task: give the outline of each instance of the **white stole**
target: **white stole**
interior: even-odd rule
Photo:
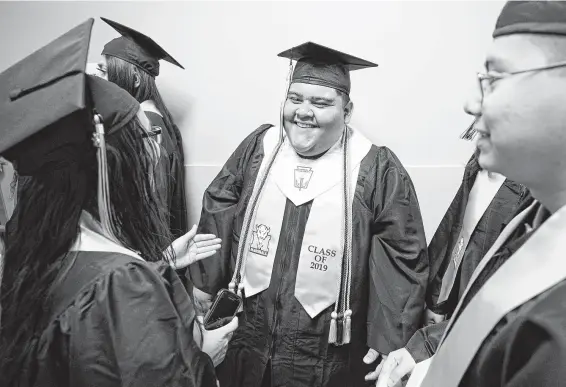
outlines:
[[[248,238],[244,251],[245,274],[243,280],[246,298],[264,291],[269,287],[273,265],[280,237],[287,230],[282,230],[282,223],[287,198],[297,207],[314,199],[303,237],[295,288],[295,295],[312,319],[325,309],[335,303],[340,283],[341,266],[344,249],[344,192],[343,137],[322,156],[316,160],[300,158],[286,137],[272,167],[258,202],[258,207],[252,220],[250,231],[253,235]],[[360,133],[352,129],[349,139],[350,192],[355,192],[360,164],[373,145]],[[273,127],[268,130],[263,139],[264,157],[258,175],[260,177],[277,144],[280,128]],[[285,225],[293,228],[297,225]],[[257,178],[255,191],[259,182]]]
[[[525,243],[490,278],[472,299],[456,320],[451,320],[447,328],[422,384],[416,384],[425,387],[452,387],[458,385],[485,339],[501,319],[508,313],[566,279],[566,263],[563,252],[564,246],[563,240],[566,229],[566,206],[564,206],[543,223]],[[505,229],[475,270],[472,278],[454,313],[456,316],[462,307],[462,303],[474,282],[494,255],[516,229],[522,226],[527,216],[535,210],[538,203],[535,203],[515,217]]]

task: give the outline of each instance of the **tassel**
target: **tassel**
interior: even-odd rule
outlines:
[[[460,138],[466,140],[470,141],[473,139],[477,132],[474,127],[476,123],[476,120],[474,120],[470,126],[460,135]]]
[[[98,187],[97,197],[100,220],[105,235],[110,239],[115,241],[117,240],[112,230],[109,190],[109,180],[108,176],[106,147],[105,144],[104,127],[101,116],[97,114],[94,117],[96,131],[93,138],[95,146],[97,147]]]
[[[351,340],[351,317],[352,311],[348,309],[345,313],[345,317],[343,321],[343,335],[342,344],[349,344]]]
[[[337,342],[337,314],[335,310],[331,315],[331,319],[329,336],[328,343],[331,344],[336,344]]]

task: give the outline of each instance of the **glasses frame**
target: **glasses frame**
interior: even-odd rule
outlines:
[[[489,72],[478,72],[477,75],[478,84],[480,91],[481,96],[480,105],[481,107],[483,104],[484,98],[487,93],[485,92],[484,87],[484,81],[488,81],[490,83],[496,80],[504,79],[514,75],[554,69],[562,67],[566,67],[566,61],[561,61],[554,64],[536,67],[528,69],[521,70],[510,72],[506,72],[494,74],[489,74]],[[476,133],[474,127],[478,118],[476,117],[469,127],[460,135],[460,138],[467,140],[471,140],[475,137]]]
[[[561,61],[556,63],[548,65],[510,72],[506,72],[494,74],[489,74],[489,72],[478,72],[477,77],[481,94],[481,104],[483,104],[483,101],[486,94],[484,86],[484,81],[488,81],[490,83],[496,80],[504,79],[514,75],[522,74],[547,70],[554,69],[562,67],[566,67],[566,61]]]

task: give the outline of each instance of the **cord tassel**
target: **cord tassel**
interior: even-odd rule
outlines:
[[[343,331],[342,344],[349,344],[351,340],[351,317],[352,311],[348,309],[345,313],[345,316],[343,322]]]
[[[331,315],[331,319],[329,335],[328,343],[331,344],[337,344],[337,319],[338,315],[337,315],[336,311],[333,311]]]

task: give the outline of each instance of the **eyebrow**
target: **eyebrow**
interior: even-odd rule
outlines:
[[[334,103],[336,99],[332,98],[328,98],[316,96],[312,97],[307,99],[314,102],[319,102]],[[297,92],[291,91],[288,94],[288,96],[295,96],[302,99],[305,99],[305,97],[301,94]]]

